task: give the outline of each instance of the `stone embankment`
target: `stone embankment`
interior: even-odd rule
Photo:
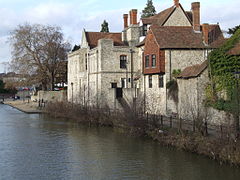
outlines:
[[[32,114],[39,114],[44,112],[40,109],[39,110],[38,103],[36,102],[31,102],[19,100],[14,101],[12,100],[5,100],[3,103],[19,110],[25,113]]]

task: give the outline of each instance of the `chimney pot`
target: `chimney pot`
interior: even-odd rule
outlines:
[[[193,21],[193,27],[195,31],[200,31],[200,2],[193,2],[192,5]]]
[[[137,9],[132,9],[130,12],[130,24],[132,25],[133,24],[137,24]]]
[[[209,42],[209,24],[206,23],[202,25],[202,30],[204,43],[205,42],[208,46]]]
[[[174,5],[177,7],[179,7],[179,0],[174,0]]]

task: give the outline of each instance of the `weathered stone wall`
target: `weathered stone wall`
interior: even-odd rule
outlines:
[[[126,39],[126,40],[129,44],[129,46],[134,46],[138,44],[139,43],[140,31],[139,25],[132,25],[134,24],[130,25],[125,31],[126,33],[127,34],[122,36],[127,38]]]
[[[182,70],[189,66],[195,65],[196,64],[200,64],[206,60],[207,55],[207,51],[205,50],[167,50],[169,51],[165,51],[165,67],[166,83],[173,79],[172,74],[173,70],[177,70],[178,69]],[[166,115],[177,114],[179,110],[177,105],[176,102],[175,102],[169,98],[167,98],[167,108]]]
[[[182,7],[177,7],[173,13],[165,23],[164,26],[191,26],[191,24],[185,14],[181,8]]]
[[[87,50],[88,49],[85,48],[81,49],[69,54],[68,59],[68,101],[72,102],[72,97],[74,103],[83,103],[83,100],[86,95],[86,83],[87,77],[86,62]]]
[[[65,91],[38,91],[38,93],[36,97],[35,96],[36,100],[41,100],[43,99],[46,103],[46,101],[49,102],[66,102],[67,100],[67,92]]]
[[[183,119],[201,121],[206,121],[210,124],[219,125],[229,125],[233,123],[233,116],[223,111],[219,111],[214,109],[210,107],[206,107],[204,103],[205,97],[205,91],[206,87],[209,82],[208,74],[208,70],[205,70],[200,76],[196,78],[186,79],[179,79],[177,80],[179,89],[179,94],[178,92],[179,98],[178,108],[179,112],[179,117]]]
[[[159,87],[159,75],[152,75],[152,88],[149,88],[149,75],[145,75],[143,79],[143,91],[140,92],[143,94],[142,97],[145,97],[145,104],[146,112],[148,112],[152,114],[165,114],[166,110],[166,84],[165,86],[166,77],[164,74],[164,87],[162,88]]]

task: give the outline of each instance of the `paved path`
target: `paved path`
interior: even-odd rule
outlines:
[[[7,100],[3,102],[5,103],[4,104],[11,106],[14,108],[15,108],[23,112],[30,114],[43,113],[43,111],[42,110],[38,108],[38,103],[36,102],[31,102],[31,100],[28,104],[28,101],[17,100],[15,101],[11,100]]]

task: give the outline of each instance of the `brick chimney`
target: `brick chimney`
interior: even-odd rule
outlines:
[[[174,0],[174,5],[177,7],[179,7],[179,0]]]
[[[132,10],[130,11],[129,12],[130,24],[131,26],[132,22]]]
[[[137,23],[137,9],[132,9],[129,14],[130,14],[130,25],[134,24],[135,26]]]
[[[193,2],[192,5],[193,21],[193,29],[196,31],[200,31],[200,2]]]
[[[124,29],[128,27],[128,14],[124,14],[123,16],[124,22]]]
[[[209,42],[209,24],[203,24],[202,27],[203,39],[204,41],[208,46]]]

